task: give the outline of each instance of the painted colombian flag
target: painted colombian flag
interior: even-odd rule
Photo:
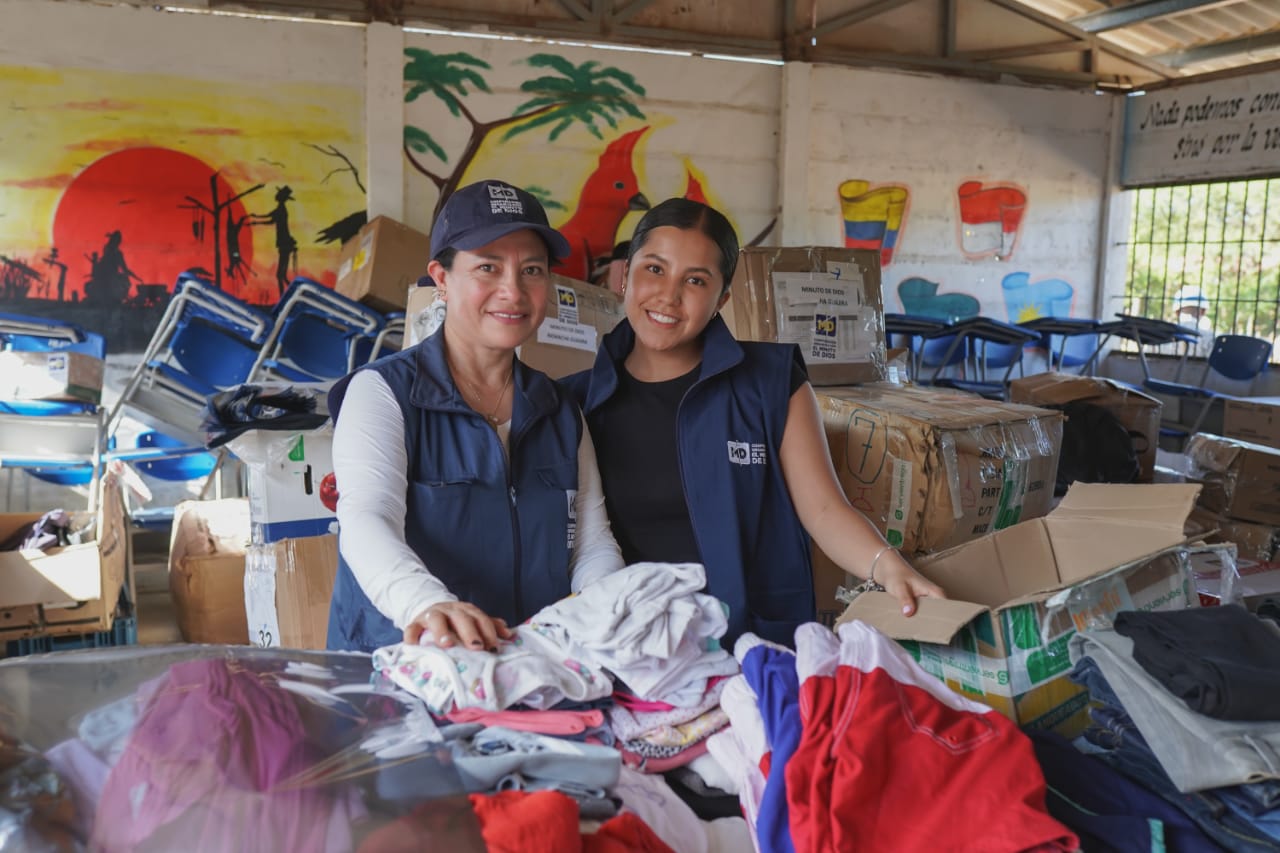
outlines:
[[[845,247],[880,250],[882,267],[889,265],[904,223],[909,196],[908,188],[898,185],[889,185],[872,188],[868,181],[855,179],[843,182],[839,188],[845,231]]]

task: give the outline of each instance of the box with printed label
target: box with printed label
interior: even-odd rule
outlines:
[[[1253,399],[1227,398],[1224,403],[1223,436],[1273,448],[1280,449],[1280,398]]]
[[[0,550],[0,642],[31,637],[93,633],[112,629],[121,592],[126,582],[126,537],[124,508],[119,478],[110,473],[103,477],[97,512],[70,512],[71,543],[43,550]],[[0,513],[0,541],[6,541],[40,521],[41,513]]]
[[[517,351],[522,362],[557,379],[592,367],[601,338],[615,327],[625,315],[621,301],[611,290],[553,274],[548,292],[546,316],[535,335],[523,344]],[[435,287],[415,287],[410,293],[407,314],[409,328],[405,338],[405,348],[415,345],[426,336],[428,309],[435,295]]]
[[[98,404],[101,400],[104,366],[103,360],[87,354],[69,351],[0,351],[0,400],[29,401],[62,401]]]
[[[1189,476],[1204,485],[1199,504],[1210,512],[1230,518],[1270,525],[1280,525],[1280,450],[1200,432],[1189,440],[1184,451],[1189,461]]]
[[[822,247],[767,248],[749,247],[742,250],[729,299],[721,313],[734,335],[741,340],[793,343],[801,348],[813,385],[841,385],[882,380],[885,375],[885,345],[878,251]]]
[[[244,574],[244,608],[250,643],[262,647],[278,647],[300,649],[325,649],[330,604],[338,559],[337,535],[283,539],[269,545],[251,546],[246,555],[246,570]]]
[[[324,535],[336,521],[337,488],[332,459],[332,428],[327,426],[319,430],[303,433],[251,429],[226,445],[246,465],[251,523],[267,543],[286,538]]]
[[[934,551],[957,545],[1022,520],[1043,516],[1051,507],[1062,435],[1062,414],[1056,411],[990,401],[973,395],[880,383],[863,386],[819,389],[818,398],[833,465],[849,501],[877,525],[890,543],[907,553]]]
[[[848,606],[838,622],[860,619],[902,643],[924,668],[961,693],[991,706],[1022,725],[1075,734],[1087,723],[1085,690],[1067,679],[1069,638],[1078,630],[1109,628],[1115,612],[1169,610],[1199,605],[1182,528],[1199,489],[1194,485],[1122,485],[1077,483],[1049,516],[1024,522],[941,553],[917,558],[915,568],[947,591],[949,600],[922,599],[916,616],[903,617],[895,599],[886,593],[863,593]]]
[[[1043,406],[1056,406],[1078,401],[1098,406],[1113,414],[1131,437],[1140,468],[1137,482],[1153,482],[1163,403],[1157,398],[1109,379],[1057,373],[1044,373],[1012,380],[1008,396],[1011,402]]]
[[[426,272],[430,257],[430,237],[388,217],[380,216],[363,226],[358,234],[342,246],[335,289],[338,293],[366,304],[383,313],[405,310],[408,291]]]

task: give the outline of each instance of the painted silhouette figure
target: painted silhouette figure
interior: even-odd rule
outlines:
[[[226,237],[227,259],[226,273],[228,278],[244,282],[247,276],[248,268],[244,261],[241,250],[240,235],[244,228],[251,218],[249,213],[237,219],[233,217],[232,212],[228,210],[226,220]]]
[[[119,303],[127,301],[131,279],[142,284],[142,279],[128,267],[121,247],[122,235],[118,229],[109,233],[101,254],[95,260],[91,257],[91,273],[85,285],[85,300],[100,303]]]
[[[65,291],[66,277],[68,268],[67,265],[59,260],[59,253],[57,247],[51,247],[48,257],[44,258],[44,263],[51,267],[56,267],[59,271],[59,276],[57,286],[57,301],[61,302],[65,301]]]
[[[275,225],[275,243],[278,254],[276,277],[279,293],[283,294],[288,285],[288,269],[291,258],[296,262],[297,244],[289,229],[287,202],[293,199],[291,188],[286,185],[279,188],[275,196],[277,204],[270,213],[254,215],[251,220],[251,224]]]

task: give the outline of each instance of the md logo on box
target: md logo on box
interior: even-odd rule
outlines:
[[[817,359],[834,360],[837,356],[838,317],[833,314],[815,313],[811,351],[811,357]]]

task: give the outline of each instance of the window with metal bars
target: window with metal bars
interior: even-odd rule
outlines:
[[[1217,334],[1244,334],[1273,341],[1273,361],[1280,352],[1280,255],[1280,178],[1134,189],[1133,217],[1129,243],[1125,301],[1125,313],[1174,321],[1201,330],[1202,342],[1195,353],[1206,356]]]

